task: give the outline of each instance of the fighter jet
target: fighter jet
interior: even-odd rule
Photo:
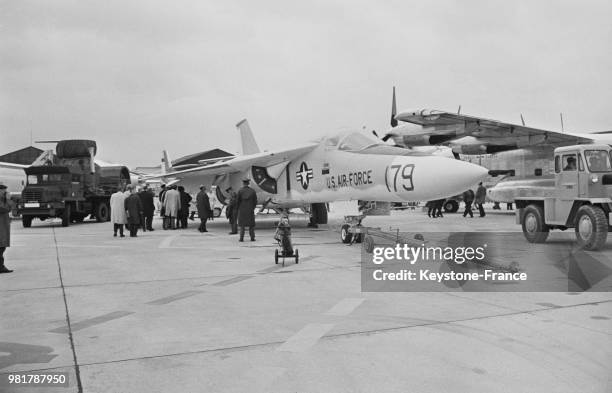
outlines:
[[[585,133],[545,130],[526,126],[522,115],[520,125],[461,114],[460,108],[455,112],[425,109],[403,111],[397,114],[395,88],[393,88],[391,127],[381,139],[386,140],[393,140],[397,146],[407,147],[422,146],[448,146],[456,158],[479,164],[489,169],[492,176],[488,182],[494,186],[488,189],[488,197],[495,202],[510,202],[526,188],[544,187],[553,183],[554,174],[552,164],[553,150],[557,147],[566,145],[599,143],[612,144],[612,131]]]
[[[188,192],[196,192],[199,184],[215,185],[218,200],[224,203],[228,196],[227,188],[239,189],[245,176],[252,181],[252,188],[256,191],[259,203],[270,208],[285,209],[311,204],[312,224],[323,224],[327,222],[326,203],[336,201],[359,200],[394,202],[417,201],[437,199],[461,193],[487,176],[487,170],[477,165],[446,157],[427,155],[384,144],[377,139],[360,131],[349,131],[326,137],[319,141],[281,150],[262,152],[258,147],[246,118],[236,125],[241,135],[243,155],[224,161],[172,172],[172,177],[179,179]]]

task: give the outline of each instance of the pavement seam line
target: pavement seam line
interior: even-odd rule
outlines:
[[[178,356],[184,356],[213,353],[239,351],[244,351],[259,348],[263,348],[277,345],[281,345],[287,341],[283,340],[229,347],[205,349],[193,351],[188,351],[157,355],[152,355],[130,358],[118,359],[107,361],[85,363],[81,365],[85,367],[108,364],[112,364],[143,360],[157,359]],[[543,309],[515,312],[455,320],[443,321],[434,321],[420,324],[410,325],[403,325],[387,328],[332,334],[323,335],[320,339],[331,339],[361,335],[376,334],[408,329],[465,322],[470,321],[503,317],[547,311],[552,310],[549,308]],[[566,306],[560,308],[568,308],[596,304],[610,303],[606,300]],[[27,371],[45,371],[58,369],[63,367],[48,368],[31,370]],[[0,372],[0,376],[11,372]]]
[[[68,336],[73,357],[74,363],[75,373],[77,384],[78,393],[83,393],[83,388],[81,379],[80,374],[80,369],[79,364],[77,358],[71,324],[69,312],[63,280],[62,272],[59,253],[59,249],[56,236],[55,230],[52,226],[53,238],[55,246],[56,256],[56,260],[57,264],[60,284],[62,291],[62,295],[65,308],[65,314],[67,326]]]

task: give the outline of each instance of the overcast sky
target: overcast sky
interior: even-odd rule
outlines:
[[[100,159],[132,166],[158,164],[163,147],[174,157],[217,147],[238,153],[239,141],[235,123],[247,117],[261,147],[269,150],[305,141],[349,127],[385,130],[389,124],[392,85],[397,87],[399,109],[432,108],[453,111],[461,104],[462,113],[518,123],[522,112],[529,126],[560,130],[559,112],[563,112],[566,131],[612,130],[612,30],[610,1],[287,1],[228,1],[77,0],[1,1],[0,8],[0,154],[29,145],[31,130],[34,140],[84,138],[97,139]]]

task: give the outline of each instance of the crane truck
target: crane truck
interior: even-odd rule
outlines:
[[[98,162],[94,159],[97,149],[96,142],[91,140],[63,140],[58,142],[54,153],[50,151],[44,152],[33,165],[24,169],[26,174],[26,185],[22,192],[21,200],[18,206],[18,211],[22,216],[22,223],[25,228],[31,227],[33,219],[37,218],[43,220],[56,217],[61,218],[62,226],[67,227],[73,222],[81,222],[88,216],[100,222],[108,221],[110,217],[110,195],[130,183],[130,174],[127,167],[118,165],[110,165]]]

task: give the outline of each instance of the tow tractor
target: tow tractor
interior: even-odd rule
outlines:
[[[379,227],[369,227],[362,225],[362,221],[368,216],[375,215],[389,215],[390,207],[390,203],[373,201],[360,201],[359,204],[360,215],[348,215],[344,217],[344,223],[341,227],[341,239],[343,243],[350,245],[357,243],[363,243],[364,250],[368,253],[372,253],[377,244],[408,244],[411,246],[417,247],[425,242],[423,235],[418,233],[411,237],[406,237],[400,233],[399,229],[384,231]]]
[[[544,187],[537,189],[526,188],[519,190],[519,197],[515,198],[517,224],[521,224],[525,238],[532,243],[544,243],[548,237],[550,230],[556,229],[563,230],[574,228],[578,245],[585,250],[596,250],[603,247],[610,229],[609,216],[612,209],[612,169],[611,160],[612,148],[608,145],[590,144],[559,147],[554,150],[555,183],[553,187]]]

